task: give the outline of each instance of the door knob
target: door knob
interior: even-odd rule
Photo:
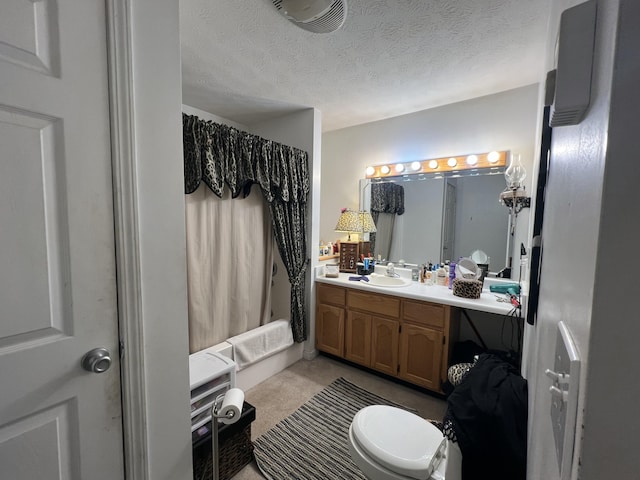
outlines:
[[[109,369],[112,362],[109,351],[104,348],[95,348],[84,355],[81,361],[81,364],[84,369],[90,372],[97,373],[102,373]]]

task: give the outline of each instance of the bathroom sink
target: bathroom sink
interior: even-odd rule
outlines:
[[[383,275],[371,274],[369,277],[369,281],[367,284],[376,286],[391,287],[402,287],[410,285],[411,281],[407,279],[400,277],[391,277]]]

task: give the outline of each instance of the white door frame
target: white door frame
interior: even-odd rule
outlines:
[[[134,141],[132,60],[131,0],[106,0],[107,32],[111,135],[113,180],[114,220],[117,278],[119,333],[121,345],[121,372],[125,473],[127,479],[145,480],[149,478],[148,465],[147,415],[145,393],[144,337],[140,324],[142,313],[138,219],[137,190]]]

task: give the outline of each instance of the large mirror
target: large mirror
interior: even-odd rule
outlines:
[[[500,193],[505,189],[504,169],[494,169],[490,173],[445,177],[441,176],[409,175],[385,179],[381,182],[390,182],[402,186],[404,195],[404,214],[381,214],[378,219],[374,250],[376,256],[380,253],[385,260],[396,262],[402,260],[411,264],[419,264],[427,262],[437,263],[469,256],[478,249],[489,257],[489,268],[491,272],[498,272],[508,265],[510,257],[509,224],[509,211],[498,201]],[[382,181],[375,179],[361,179],[360,184],[361,209],[370,211],[372,185]]]

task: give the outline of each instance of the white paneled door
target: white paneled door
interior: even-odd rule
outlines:
[[[115,480],[123,478],[122,425],[119,371],[116,291],[105,4],[103,0],[1,0],[0,5],[0,479],[37,480],[72,479]],[[104,373],[89,372],[80,365],[85,353],[101,346],[110,352],[112,363],[105,357],[85,367]]]

